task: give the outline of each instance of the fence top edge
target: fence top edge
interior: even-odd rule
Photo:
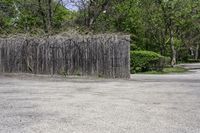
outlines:
[[[91,35],[91,34],[86,35],[78,34],[58,34],[58,35],[42,36],[37,36],[21,35],[5,36],[0,36],[0,39],[17,39],[15,38],[20,39],[34,39],[38,38],[38,39],[42,38],[46,39],[44,38],[74,38],[78,37],[91,38],[107,37],[111,37],[122,38],[130,38],[130,35],[126,34],[95,34]]]
[[[17,37],[13,37],[1,38],[0,36],[0,41],[8,41],[6,40],[12,41],[16,41],[25,40],[23,41],[30,40],[61,40],[59,39],[64,40],[78,40],[93,39],[98,39],[102,40],[100,39],[105,40],[103,39],[108,40],[108,39],[117,40],[121,40],[126,42],[130,42],[130,40],[131,40],[129,35],[117,35],[107,34],[104,34],[100,35],[84,35],[68,36],[57,36],[41,37],[19,37],[15,36]]]

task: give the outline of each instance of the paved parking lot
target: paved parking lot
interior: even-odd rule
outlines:
[[[16,76],[0,75],[0,133],[200,133],[200,71],[195,69],[195,71],[183,74],[159,75],[132,75],[132,79],[128,80],[76,79],[51,78],[43,77],[32,77],[25,75]]]

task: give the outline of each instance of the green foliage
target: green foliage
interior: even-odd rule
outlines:
[[[163,71],[163,73],[182,73],[187,71],[187,69],[180,67],[167,67],[169,68],[164,68]]]
[[[89,0],[77,1],[81,3],[76,3],[79,7],[80,11],[72,11],[67,9],[62,0],[51,0],[51,5],[52,21],[50,24],[49,7],[47,0],[41,0],[41,8],[38,0],[0,0],[0,34],[13,34],[18,33],[41,34],[49,33],[50,34],[60,33],[69,29],[74,29],[86,34],[93,32],[99,33],[112,32],[119,32],[131,34],[131,50],[142,50],[153,51],[162,55],[163,56],[168,56],[173,57],[174,53],[176,53],[176,59],[181,62],[184,62],[195,57],[193,54],[191,57],[191,52],[187,52],[191,49],[195,50],[200,39],[200,1],[198,0],[109,0],[87,1]]]
[[[75,19],[76,15],[76,12],[71,11],[62,6],[59,6],[57,9],[57,10],[54,15],[53,18],[53,20],[55,28],[62,28],[63,24],[62,26],[63,22],[68,22]]]
[[[187,62],[189,59],[190,58],[189,51],[187,48],[181,47],[178,51],[177,55],[178,53],[178,57],[177,57],[179,62]]]
[[[131,44],[130,46],[130,50],[133,51],[138,50],[138,46],[135,44]]]
[[[161,65],[164,67],[169,66],[171,62],[171,58],[166,56],[162,56],[161,60],[159,61],[161,61]]]
[[[169,67],[165,68],[161,71],[154,71],[156,70],[152,71],[144,72],[146,74],[164,74],[177,73],[183,73],[189,71],[187,69],[180,67]]]
[[[93,28],[94,31],[101,32],[109,31],[114,32],[125,32],[131,34],[132,45],[131,46],[131,50],[144,50],[153,51],[159,53],[164,56],[169,56],[173,57],[172,54],[174,54],[171,45],[173,45],[175,51],[180,55],[182,49],[188,49],[195,46],[200,38],[200,26],[199,21],[200,15],[200,1],[196,0],[135,0],[125,0],[121,1],[115,1],[112,6],[112,7],[108,9],[106,13],[100,15],[97,20]],[[173,38],[173,42],[169,40]],[[186,53],[188,57],[190,53]],[[182,58],[177,57],[178,60]]]
[[[27,1],[21,0],[2,0],[0,3],[0,33],[3,34],[27,33],[34,34],[43,33],[43,35],[45,31],[45,27],[47,28],[49,25],[49,8],[46,0],[41,0],[41,9],[38,1],[26,0]],[[76,16],[76,13],[67,9],[60,3],[56,0],[52,0],[51,7],[52,18],[52,22],[49,29],[48,29],[51,33],[59,31],[61,32],[65,27],[69,26],[69,21],[73,21]]]
[[[142,72],[150,70],[152,66],[152,64],[154,65],[157,61],[158,63],[161,57],[160,55],[154,52],[148,51],[131,51],[131,73],[140,72]]]
[[[168,60],[169,62],[169,58],[164,57],[159,54],[156,53],[151,51],[131,51],[131,73],[142,72],[153,70],[162,70],[162,69],[167,63]]]
[[[189,59],[185,62],[190,63],[200,63],[200,59],[197,60],[193,59]]]

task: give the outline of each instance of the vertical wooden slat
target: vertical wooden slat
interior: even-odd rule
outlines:
[[[93,35],[91,36],[60,37],[33,38],[0,38],[0,72],[26,72],[38,74],[58,74],[79,75],[92,76],[110,78],[130,78],[130,36],[108,35]]]

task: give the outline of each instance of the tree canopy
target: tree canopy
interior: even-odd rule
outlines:
[[[0,34],[14,34],[18,33],[41,34],[53,34],[63,32],[72,29],[86,33],[90,32],[93,33],[116,32],[126,33],[131,35],[132,44],[131,49],[136,50],[147,50],[157,52],[164,56],[170,56],[172,60],[171,65],[176,64],[177,60],[186,60],[189,58],[193,58],[198,59],[199,53],[200,25],[200,0],[63,0],[1,0],[0,5]],[[75,11],[67,9],[69,3],[77,7]]]

